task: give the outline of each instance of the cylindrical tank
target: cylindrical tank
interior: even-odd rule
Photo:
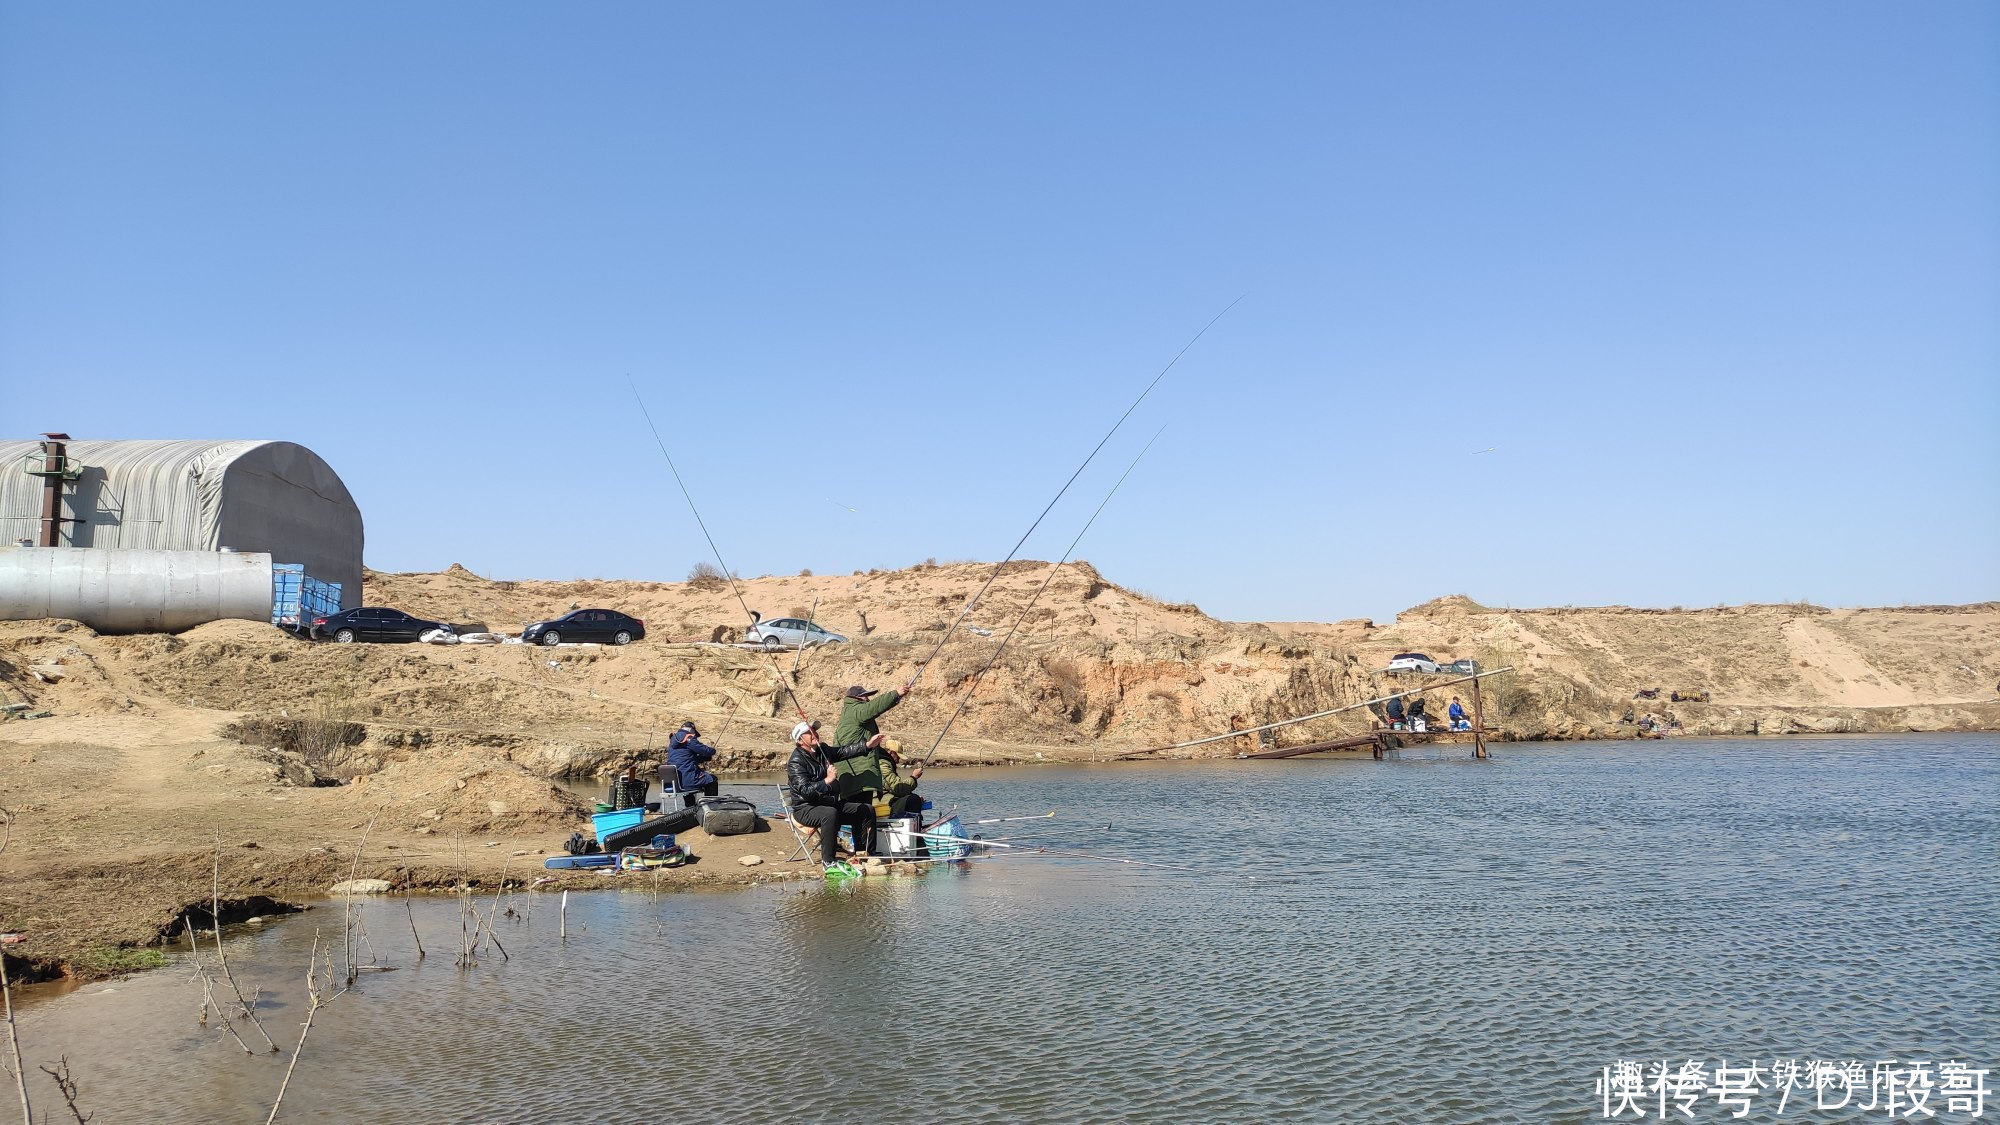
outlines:
[[[271,555],[265,553],[82,548],[0,548],[0,620],[72,619],[105,633],[170,632],[221,619],[271,620],[273,595]]]

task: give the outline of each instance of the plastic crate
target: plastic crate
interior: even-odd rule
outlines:
[[[593,831],[600,844],[608,837],[619,832],[635,827],[644,821],[647,815],[643,808],[632,808],[609,812],[592,814]]]

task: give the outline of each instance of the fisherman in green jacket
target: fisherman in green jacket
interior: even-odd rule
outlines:
[[[841,746],[871,738],[880,732],[877,720],[880,716],[896,706],[908,691],[910,685],[906,683],[902,691],[892,690],[880,693],[859,685],[851,686],[845,694],[840,715],[835,730],[834,745]]]
[[[924,800],[914,792],[923,770],[920,765],[905,779],[896,770],[901,761],[899,743],[892,739],[879,743],[880,748],[834,764],[843,796],[865,797],[887,807],[885,815],[898,816],[920,811]],[[911,686],[907,682],[901,691],[876,692],[857,684],[847,690],[835,732],[834,745],[842,747],[874,738],[880,734],[878,718],[901,702]]]

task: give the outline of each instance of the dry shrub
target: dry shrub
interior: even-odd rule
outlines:
[[[283,718],[264,715],[236,720],[224,726],[220,733],[227,738],[257,749],[273,748],[300,755],[311,769],[322,774],[336,771],[346,761],[348,748],[360,745],[367,737],[367,727],[353,720],[357,708],[350,689],[337,686],[315,702],[309,714],[301,718]]]
[[[345,686],[335,686],[316,699],[312,711],[299,725],[298,744],[295,748],[316,769],[332,765],[346,747],[358,744],[366,738],[366,728],[353,721],[356,705],[352,689]]]
[[[704,561],[696,562],[690,569],[686,579],[687,586],[706,591],[725,589],[728,584],[722,572],[715,566]]]
[[[1049,680],[1056,690],[1073,721],[1080,719],[1088,697],[1086,679],[1075,661],[1065,659],[1046,661],[1044,666]]]

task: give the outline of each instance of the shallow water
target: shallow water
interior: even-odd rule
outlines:
[[[1919,1058],[2000,1064],[2000,736],[1907,737],[1499,746],[1486,764],[1462,756],[1097,767],[1055,766],[932,777],[938,796],[980,816],[1060,811],[1017,841],[1178,866],[1181,870],[1013,854],[920,877],[651,896],[643,890],[570,896],[568,942],[556,940],[554,896],[533,896],[533,916],[499,923],[511,961],[489,950],[471,970],[452,966],[459,914],[449,900],[417,903],[427,960],[417,961],[401,903],[371,904],[365,922],[379,959],[395,966],[321,1012],[285,1103],[288,1121],[565,1121],[709,1119],[1031,1121],[1596,1120],[1598,1069],[1620,1059]],[[22,1020],[30,1067],[67,1052],[97,1122],[262,1119],[283,1074],[284,1055],[252,1058],[193,1022],[198,990],[179,967],[29,1005]],[[316,930],[338,935],[337,906],[231,939],[238,972],[267,990],[271,1033],[289,1045],[305,1006],[298,979]],[[1880,1120],[1880,1113],[1776,1117],[1770,1093],[1745,1120]],[[1711,1098],[1696,1120],[1727,1118]]]

